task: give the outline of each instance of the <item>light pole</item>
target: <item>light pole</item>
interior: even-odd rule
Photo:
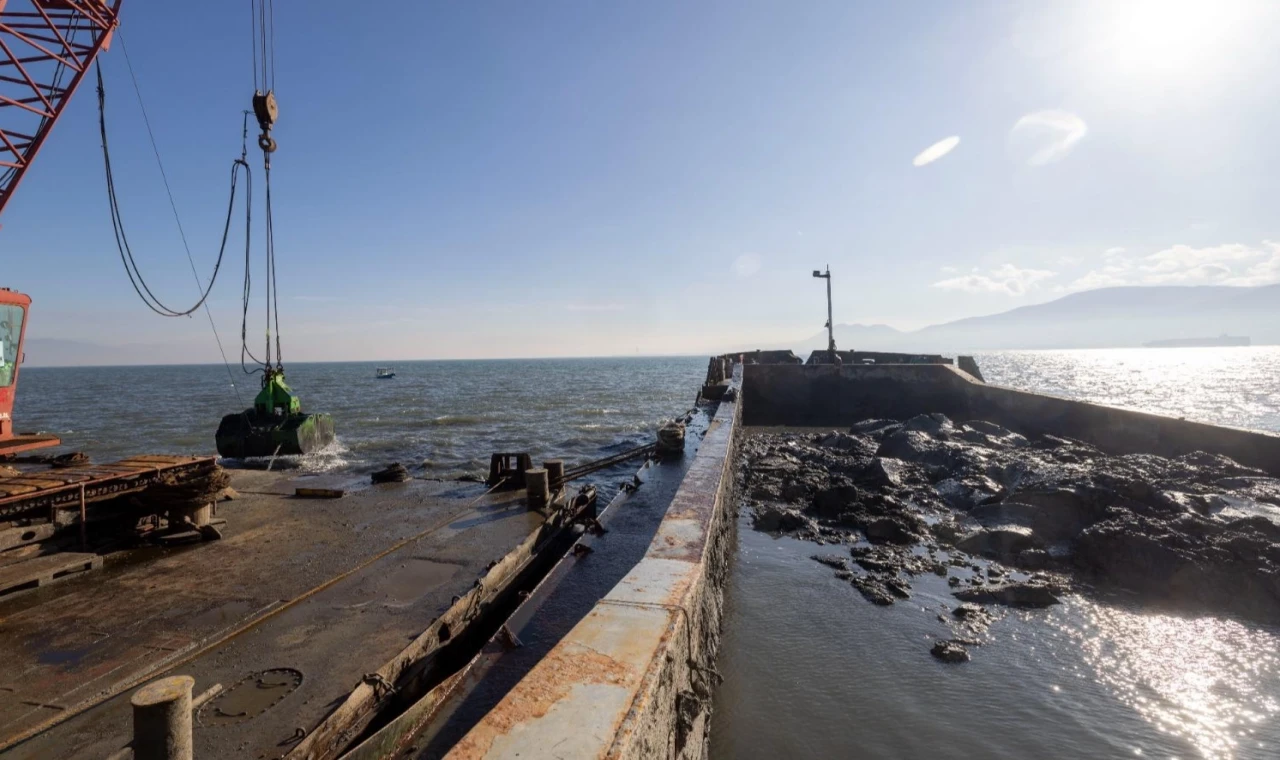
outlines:
[[[829,337],[828,351],[831,362],[835,362],[836,345],[834,339],[834,329],[832,315],[831,276],[830,270],[828,265],[825,271],[813,270],[813,277],[826,280],[828,312],[828,319],[826,325],[828,329]]]

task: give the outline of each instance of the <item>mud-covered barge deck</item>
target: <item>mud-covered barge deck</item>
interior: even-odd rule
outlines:
[[[449,638],[448,623],[460,629],[494,601],[477,582],[513,551],[521,567],[534,553],[540,532],[549,526],[547,514],[527,509],[524,491],[490,491],[485,485],[412,481],[350,493],[339,499],[298,498],[289,475],[235,470],[232,482],[240,497],[221,506],[228,519],[222,540],[177,549],[143,548],[112,559],[104,568],[74,580],[14,597],[3,605],[0,652],[6,664],[0,682],[0,738],[12,757],[107,757],[130,741],[129,692],[154,677],[173,671],[195,677],[197,691],[219,683],[226,691],[205,707],[194,739],[197,757],[281,756],[312,730],[363,681],[378,682],[378,669],[417,642],[424,651]],[[279,688],[261,689],[263,673],[281,682]],[[418,641],[430,631],[435,641]]]

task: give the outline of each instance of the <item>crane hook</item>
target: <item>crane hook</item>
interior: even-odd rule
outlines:
[[[278,145],[270,135],[270,131],[278,116],[278,105],[272,89],[265,92],[259,91],[255,92],[252,100],[253,110],[262,131],[258,139],[258,145],[265,153],[274,153]]]

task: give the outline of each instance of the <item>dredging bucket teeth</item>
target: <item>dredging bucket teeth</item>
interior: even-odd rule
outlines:
[[[330,415],[321,413],[305,414],[298,413],[282,416],[262,416],[252,409],[224,416],[216,433],[217,453],[227,458],[270,457],[276,455],[304,455],[319,450],[335,439],[334,424]]]

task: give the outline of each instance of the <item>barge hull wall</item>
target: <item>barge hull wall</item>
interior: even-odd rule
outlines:
[[[730,467],[737,434],[737,405],[727,401],[720,406],[644,557],[451,751],[448,758],[545,758],[568,757],[625,758],[700,758],[706,754],[715,655],[718,647],[732,534],[733,480]]]
[[[1280,436],[1139,412],[986,384],[948,365],[754,365],[743,366],[742,423],[751,426],[848,426],[865,419],[879,417],[907,418],[917,414],[941,412],[959,421],[982,418],[1023,434],[1050,434],[1083,440],[1113,454],[1152,453],[1170,458],[1199,450],[1223,455],[1280,477]]]

